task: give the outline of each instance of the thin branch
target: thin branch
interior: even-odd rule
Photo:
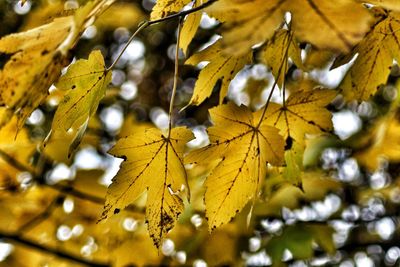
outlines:
[[[0,238],[12,243],[16,243],[20,245],[28,246],[34,249],[47,253],[55,255],[61,258],[88,266],[101,267],[107,267],[112,265],[105,262],[93,261],[87,260],[78,255],[73,255],[73,254],[62,251],[55,248],[36,243],[31,240],[27,239],[15,234],[11,234],[0,230]]]
[[[148,25],[151,25],[156,24],[161,22],[173,19],[178,17],[182,17],[181,18],[189,14],[196,12],[205,8],[209,6],[219,0],[209,0],[209,1],[197,7],[187,10],[179,12],[175,14],[170,15],[163,18],[147,22],[150,24]]]
[[[149,25],[149,21],[144,21],[139,27],[131,36],[127,42],[122,50],[112,64],[108,67],[106,71],[109,71],[114,68],[114,67],[118,62],[122,56],[125,51],[136,36],[136,35]]]
[[[106,70],[106,72],[107,72],[113,69],[127,48],[133,40],[141,31],[149,26],[162,22],[176,18],[180,18],[181,19],[185,16],[203,9],[209,6],[218,0],[211,0],[197,7],[193,8],[170,15],[160,19],[149,21],[145,21],[141,23],[139,27],[133,34],[129,39],[122,50],[114,61]]]
[[[28,230],[33,228],[38,225],[45,220],[50,216],[52,212],[57,206],[60,201],[61,196],[56,196],[52,201],[46,208],[45,210],[37,215],[32,219],[18,228],[17,232],[22,234],[24,232],[28,231]]]
[[[276,87],[280,77],[283,75],[285,75],[285,73],[282,74],[282,70],[284,65],[287,60],[288,56],[288,52],[292,38],[293,35],[289,31],[289,41],[285,52],[284,57],[279,67],[278,72],[278,76],[275,80],[270,93],[267,99],[267,101],[264,107],[263,112],[258,123],[256,128],[259,128],[263,120],[270,102],[274,91]]]
[[[168,132],[168,136],[169,138],[171,132],[172,126],[172,118],[173,108],[175,100],[176,91],[177,87],[178,79],[179,72],[178,74],[179,66],[179,51],[180,41],[181,27],[182,17],[180,17],[178,25],[177,36],[177,40],[175,52],[174,72],[173,85],[170,103],[169,110],[169,117]]]

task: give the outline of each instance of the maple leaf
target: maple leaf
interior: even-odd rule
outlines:
[[[200,164],[211,163],[217,161],[215,166],[207,178],[205,184],[206,189],[205,196],[206,214],[209,224],[209,229],[212,230],[221,225],[230,221],[247,203],[251,199],[257,196],[259,185],[266,174],[267,168],[267,162],[275,165],[279,165],[283,162],[284,141],[276,128],[267,125],[263,122],[258,126],[259,120],[255,119],[252,112],[248,108],[244,106],[239,107],[232,103],[225,105],[219,106],[210,110],[210,116],[215,125],[207,130],[210,140],[210,145],[190,153],[184,160],[188,163],[196,163]]]
[[[60,78],[56,85],[57,89],[69,91],[59,105],[53,119],[52,131],[58,131],[60,130],[67,131],[71,128],[77,131],[69,153],[70,156],[72,150],[77,147],[89,120],[89,119],[96,111],[100,101],[105,95],[106,89],[111,80],[111,71],[106,70],[103,56],[99,50],[94,50],[89,56],[88,60],[79,60],[71,65],[65,75]]]
[[[25,121],[32,111],[45,100],[48,93],[48,89],[58,78],[61,74],[61,69],[69,62],[68,52],[76,43],[84,29],[92,23],[94,18],[105,8],[115,0],[105,0],[101,1],[90,2],[82,8],[77,10],[74,15],[55,19],[54,21],[48,24],[23,32],[6,36],[0,39],[0,52],[11,55],[11,58],[6,63],[0,73],[0,106],[4,106],[13,112],[8,112],[3,120],[9,119],[10,114],[15,113],[18,118],[18,130],[22,127]]]
[[[400,62],[400,14],[393,12],[388,13],[379,9],[375,9],[375,13],[377,17],[377,21],[374,27],[366,36],[353,50],[350,54],[336,60],[333,67],[344,64],[357,54],[358,55],[352,66],[339,86],[344,96],[348,100],[366,100],[377,91],[380,85],[385,84],[390,73],[390,70],[393,62],[393,58]]]
[[[167,16],[171,14],[179,11],[186,5],[192,1],[190,0],[157,0],[156,4],[154,6],[150,15],[150,20],[155,20],[160,19]]]
[[[303,66],[301,58],[301,51],[295,40],[293,39],[290,31],[282,29],[275,32],[275,34],[265,45],[261,53],[260,57],[261,61],[267,65],[274,76],[278,81],[278,85],[282,85],[285,79],[285,75],[279,74],[283,72],[281,67],[282,63],[286,61],[289,56],[293,61],[297,67],[302,68]]]
[[[167,138],[161,131],[155,128],[148,129],[118,140],[117,144],[108,153],[125,159],[118,174],[113,179],[113,181],[108,190],[104,210],[101,219],[104,219],[118,212],[136,200],[143,192],[147,191],[146,218],[150,235],[155,245],[159,247],[165,235],[174,225],[178,217],[182,212],[184,207],[182,198],[177,194],[183,190],[188,191],[186,172],[182,160],[185,145],[189,140],[193,138],[191,131],[183,127],[178,127],[171,130],[170,137]]]
[[[315,89],[310,91],[301,91],[291,94],[286,101],[284,106],[274,103],[269,103],[265,117],[267,123],[278,128],[285,139],[292,139],[296,141],[300,144],[304,143],[305,134],[318,134],[322,132],[326,132],[332,129],[331,113],[325,108],[333,99],[337,94],[334,90],[319,89]],[[261,109],[258,114],[262,113]]]
[[[195,35],[200,24],[200,21],[202,16],[202,12],[194,12],[194,13],[187,15],[182,27],[180,37],[180,47],[186,55],[187,49],[190,43]],[[195,0],[192,8],[198,7],[201,3],[201,0]]]
[[[264,42],[271,37],[282,21],[285,12],[289,11],[292,15],[292,29],[295,35],[299,40],[306,41],[320,48],[348,52],[353,45],[360,41],[365,33],[369,28],[370,15],[365,8],[351,0],[345,0],[332,2],[327,0],[220,0],[215,3],[206,9],[207,13],[224,23],[223,28],[223,41],[225,50],[227,54],[231,53],[240,54],[246,53],[253,45]],[[318,24],[318,31],[314,30]]]
[[[201,70],[196,83],[192,97],[188,105],[200,105],[204,100],[210,96],[217,81],[221,79],[220,100],[221,104],[228,91],[230,81],[235,77],[235,76],[245,65],[250,63],[252,59],[252,54],[248,53],[242,56],[238,56],[226,55],[222,53],[221,41],[217,41],[215,44],[193,55],[185,62],[186,64],[195,65],[203,61],[210,61],[207,66],[206,66]]]

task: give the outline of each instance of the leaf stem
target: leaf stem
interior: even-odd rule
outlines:
[[[179,55],[180,37],[181,31],[182,17],[178,17],[180,18],[179,20],[177,32],[177,41],[175,50],[175,54],[174,71],[173,85],[170,103],[169,110],[169,115],[168,134],[168,138],[169,138],[172,127],[172,117],[173,109],[175,98],[178,80],[179,70]]]
[[[133,41],[134,37],[138,35],[141,31],[149,26],[162,22],[176,18],[180,18],[181,19],[185,16],[203,9],[209,6],[218,0],[209,0],[209,1],[201,5],[194,8],[176,13],[156,20],[148,21],[143,21],[138,28],[132,35],[129,39],[124,47],[112,64],[106,69],[106,73],[107,72],[113,69],[118,62],[125,51],[132,41]]]
[[[144,21],[139,27],[131,36],[118,56],[114,61],[106,70],[107,72],[114,68],[115,66],[118,62],[127,48],[139,32],[140,32],[149,25],[149,21]]]

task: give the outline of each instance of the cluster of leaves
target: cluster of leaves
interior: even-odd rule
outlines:
[[[98,205],[105,193],[105,204],[101,215],[85,214],[92,223],[100,218],[100,224],[92,226],[93,235],[111,232],[118,237],[118,230],[112,227],[113,222],[123,220],[117,214],[135,203],[146,211],[134,211],[134,218],[146,220],[148,233],[156,247],[160,248],[170,231],[191,209],[203,211],[212,235],[202,234],[201,241],[233,243],[231,231],[246,232],[246,225],[252,225],[258,216],[281,215],[282,207],[297,207],[301,192],[308,201],[324,197],[328,191],[340,191],[338,183],[326,178],[314,163],[312,168],[306,168],[306,157],[319,141],[334,139],[332,119],[333,102],[367,101],[387,83],[394,61],[400,61],[400,4],[395,1],[315,0],[193,0],[158,0],[152,10],[149,21],[143,23],[127,44],[141,31],[156,24],[179,18],[168,126],[164,130],[151,125],[127,126],[121,130],[115,144],[107,153],[124,160],[106,193],[104,188],[99,189],[94,202]],[[101,102],[107,100],[112,74],[126,47],[119,54],[107,69],[102,52],[94,50],[84,59],[72,60],[73,50],[84,32],[95,22],[101,24],[101,19],[118,4],[115,0],[93,0],[74,10],[63,10],[51,21],[42,25],[31,25],[28,30],[8,35],[0,39],[0,52],[8,56],[0,73],[0,152],[5,162],[0,161],[2,189],[17,183],[17,169],[31,172],[36,178],[44,175],[43,161],[68,162],[83,142],[97,146],[102,141],[90,129],[101,130],[95,117]],[[219,28],[220,38],[207,47],[192,54],[185,60],[185,64],[195,66],[202,62],[208,62],[199,73],[190,99],[181,110],[195,110],[209,104],[217,88],[219,95],[216,105],[208,110],[212,126],[206,128],[209,140],[207,145],[190,149],[186,146],[195,137],[189,128],[175,125],[174,101],[178,84],[179,51],[189,56],[203,13],[218,20],[223,25]],[[350,144],[360,151],[354,155],[366,169],[375,170],[379,167],[378,156],[385,156],[391,163],[400,160],[398,140],[398,101],[393,101],[377,122],[373,124],[365,139]],[[278,264],[287,248],[297,260],[312,258],[314,242],[327,253],[334,253],[333,230],[328,225],[301,224],[287,227],[280,235],[269,238],[266,248],[274,263]],[[252,100],[246,106],[229,98],[232,81],[239,73],[256,64],[263,64],[269,69],[273,81],[248,80],[245,89]],[[58,102],[47,137],[35,143],[30,137],[26,121],[32,112],[52,99]],[[328,66],[335,68],[347,65],[349,69],[337,88],[325,88],[310,77],[311,71]],[[157,262],[157,254],[137,259],[139,264]],[[54,191],[40,201],[53,209]],[[183,228],[181,238],[189,241],[192,229]],[[115,252],[117,256],[134,246],[129,243]],[[299,82],[290,83],[295,69],[300,75]],[[205,251],[203,255],[211,260],[213,251]],[[76,178],[76,189],[86,178]],[[34,202],[31,213],[42,209]],[[267,98],[260,95],[267,86],[269,90]],[[322,192],[314,193],[311,188],[319,185]],[[32,232],[47,231],[44,226]],[[280,101],[274,99],[274,93],[280,95]],[[8,231],[19,231],[26,225]],[[229,224],[234,217],[237,225]],[[366,143],[370,144],[367,149],[361,149]],[[141,197],[147,191],[146,201]],[[285,201],[281,196],[293,198]]]

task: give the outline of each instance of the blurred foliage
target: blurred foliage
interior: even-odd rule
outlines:
[[[289,1],[278,11],[294,13],[293,29],[283,24],[274,30],[283,21],[272,16],[258,23],[260,17],[271,9],[262,1],[220,1],[204,10],[226,24],[221,24],[199,11],[186,17],[181,38],[183,53],[179,54],[179,75],[173,113],[173,124],[190,128],[197,138],[187,144],[186,152],[197,153],[209,143],[222,144],[215,136],[208,139],[206,131],[219,120],[209,116],[209,110],[221,103],[231,102],[228,119],[241,115],[240,125],[248,118],[266,118],[267,127],[278,127],[283,139],[274,143],[274,150],[284,150],[277,166],[265,165],[265,176],[254,180],[244,202],[237,206],[219,206],[222,212],[234,211],[221,226],[209,233],[207,204],[218,200],[207,194],[220,167],[218,160],[236,156],[247,148],[239,142],[229,149],[208,152],[200,164],[186,164],[187,184],[190,189],[190,202],[185,200],[172,230],[160,232],[159,249],[149,235],[145,192],[135,192],[136,201],[127,201],[112,210],[108,219],[100,222],[108,187],[123,160],[107,154],[119,139],[157,127],[168,128],[168,114],[174,77],[174,65],[178,20],[172,19],[149,26],[135,37],[113,69],[109,86],[91,99],[85,98],[87,111],[77,117],[55,113],[72,91],[57,84],[58,77],[45,76],[48,67],[59,70],[72,62],[87,62],[92,50],[100,50],[107,67],[114,62],[132,34],[150,14],[155,2],[150,0],[136,1],[121,0],[92,10],[85,0],[29,0],[22,3],[16,0],[0,1],[0,31],[2,52],[0,60],[2,82],[6,76],[14,82],[28,75],[28,86],[14,85],[22,90],[19,95],[42,103],[38,106],[28,106],[34,111],[25,122],[15,116],[10,117],[10,110],[1,97],[0,128],[0,266],[155,266],[159,265],[228,266],[238,265],[261,266],[397,266],[400,261],[400,178],[400,147],[399,86],[400,68],[396,62],[400,49],[394,45],[399,31],[399,4],[394,1],[364,1],[383,6],[363,6],[355,1],[346,0],[330,8],[325,0],[316,1],[323,12],[334,10],[339,31],[350,44],[332,35],[333,30],[315,29],[322,23],[312,10],[300,9],[304,1]],[[40,49],[58,45],[62,27],[34,35],[40,42],[39,48],[29,35],[7,35],[37,28],[58,18],[69,20],[68,28],[77,32],[62,52],[62,59],[48,58]],[[191,1],[159,1],[151,18],[157,19],[176,13]],[[35,55],[30,65],[18,64],[8,68],[10,48],[25,58],[33,50]],[[232,124],[215,125],[211,131],[243,134],[242,129]],[[51,131],[54,117],[65,127],[65,120],[78,129],[70,131]],[[243,176],[239,189],[244,190],[253,171]],[[223,38],[200,53],[194,53],[217,40],[216,34],[222,34]],[[28,91],[36,86],[45,87],[39,96]],[[18,114],[24,107],[17,100],[12,113]],[[256,137],[260,134],[251,120],[248,126]],[[0,90],[14,99],[7,83]],[[156,186],[159,177],[154,177],[145,187]],[[235,15],[236,8],[243,8],[250,13]],[[254,25],[268,29],[259,36]],[[270,105],[265,114],[259,116],[266,101]],[[224,109],[229,105],[212,109],[212,116]],[[164,184],[164,192],[170,190],[177,195],[181,193]],[[363,25],[345,22],[356,17]],[[111,74],[101,65],[96,65],[104,75]],[[83,72],[92,70],[87,66],[80,66]],[[205,61],[212,61],[205,67],[198,67]],[[161,165],[152,175],[163,172]],[[193,8],[204,2],[195,0]],[[147,153],[140,153],[137,158],[147,157]],[[237,108],[234,103],[250,107]],[[39,74],[33,71],[42,68]]]

